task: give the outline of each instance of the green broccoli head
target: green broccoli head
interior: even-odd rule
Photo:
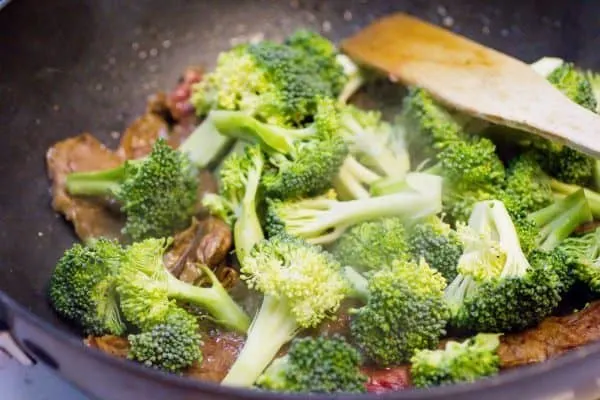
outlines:
[[[313,31],[303,29],[299,29],[291,35],[286,38],[284,44],[305,53],[310,61],[310,64],[316,67],[314,73],[331,86],[331,92],[337,96],[343,89],[348,80],[344,70],[337,60],[338,50],[333,42]]]
[[[425,159],[436,156],[437,152],[447,148],[449,144],[462,139],[465,135],[461,126],[444,108],[437,103],[429,93],[422,89],[413,87],[409,89],[409,92],[404,101],[403,110],[403,118],[405,122],[407,131],[407,138],[410,154],[414,156],[416,154],[420,155],[416,161],[420,162]]]
[[[595,231],[589,232],[581,236],[568,238],[562,242],[558,249],[564,253],[573,269],[576,279],[584,283],[595,293],[600,293],[600,229],[596,229]]]
[[[301,125],[316,112],[318,96],[335,98],[341,89],[342,80],[331,80],[337,73],[341,79],[344,75],[342,67],[337,63],[334,55],[325,56],[321,51],[308,52],[297,39],[294,46],[265,41],[255,44],[241,45],[220,54],[214,71],[206,75],[202,81],[193,88],[192,102],[199,114],[206,114],[210,109],[238,110],[253,116],[264,122],[281,126]]]
[[[458,261],[463,251],[463,245],[458,235],[449,225],[445,223],[437,216],[432,216],[415,224],[409,231],[407,236],[409,251],[415,261],[423,259],[427,262],[430,267],[435,269],[440,272],[445,279],[450,282],[456,277]]]
[[[198,331],[199,327],[196,318],[183,309],[173,305],[168,310],[163,321],[159,322],[147,330],[140,333],[127,335],[130,346],[128,357],[149,367],[176,373],[202,360],[201,344],[202,346],[201,336]]]
[[[299,326],[307,328],[314,326],[337,309],[341,300],[345,297],[347,286],[341,272],[340,264],[329,253],[325,252],[318,246],[310,245],[301,239],[281,234],[258,243],[248,258],[244,261],[242,268],[243,278],[248,286],[270,296],[284,300],[288,303],[291,313]]]
[[[241,112],[215,111],[211,112],[211,120],[222,134],[235,136],[251,142],[258,142],[267,155],[264,175],[261,182],[268,197],[279,198],[291,198],[301,196],[320,194],[330,186],[348,153],[348,147],[339,134],[340,126],[339,110],[331,98],[318,98],[316,111],[311,122],[300,128],[287,128],[261,122],[251,116]]]
[[[532,143],[539,161],[546,172],[561,181],[572,184],[583,186],[590,184],[593,180],[596,169],[596,160],[578,151],[559,143],[540,138],[533,138]],[[547,77],[548,81],[574,102],[592,111],[596,110],[597,104],[592,85],[586,74],[577,70],[572,63],[562,63],[559,67],[554,69]]]
[[[360,354],[342,338],[331,338],[319,337],[313,338],[294,339],[288,352],[284,357],[275,360],[257,380],[257,385],[262,388],[275,391],[286,392],[321,393],[365,393],[365,385],[367,378],[359,369],[361,361]]]
[[[529,262],[521,248],[519,236],[509,213],[501,201],[484,201],[476,204],[467,226],[460,226],[458,231],[464,246],[464,252],[459,260],[457,277],[449,284],[445,291],[445,298],[453,313],[452,323],[461,329],[480,332],[501,332],[519,330],[534,325],[550,314],[558,304],[564,286],[560,281],[554,266],[547,263],[548,259],[540,257],[535,264]]]
[[[505,204],[511,213],[516,212],[530,213],[538,210],[551,204],[554,200],[552,190],[549,179],[536,159],[535,155],[531,153],[525,153],[514,158],[510,163],[507,170],[507,175],[505,191],[506,195],[504,199]]]
[[[126,161],[123,165],[109,170],[86,172],[78,172],[68,175],[66,183],[67,190],[73,195],[106,196],[114,197],[121,204],[121,209],[126,216],[124,231],[134,242],[151,237],[166,237],[188,226],[196,209],[198,198],[198,179],[197,170],[185,154],[171,148],[164,139],[158,139],[148,157],[140,160]]]
[[[400,218],[391,217],[372,221],[362,222],[348,229],[338,240],[331,251],[343,266],[352,266],[363,272],[373,271],[390,266],[394,260],[409,258],[407,238],[404,221]]]
[[[500,343],[498,334],[489,334],[481,333],[462,342],[448,341],[443,350],[419,350],[411,359],[411,373],[412,383],[417,387],[428,387],[451,384],[462,382],[472,382],[487,376],[498,374],[500,361],[497,350]]]
[[[125,327],[120,314],[118,298],[115,289],[115,280],[123,254],[123,250],[117,242],[106,239],[96,239],[88,245],[76,244],[65,252],[57,264],[50,280],[49,287],[49,296],[53,307],[60,316],[76,324],[87,334],[94,335],[112,334],[119,335],[124,332]]]
[[[592,85],[585,73],[578,71],[572,63],[564,63],[552,71],[547,77],[548,81],[554,85],[558,89],[562,92],[570,99],[576,103],[592,111],[595,111],[597,104]]]
[[[326,318],[334,314],[349,291],[347,282],[341,271],[340,264],[330,255],[317,246],[311,245],[298,238],[280,234],[258,243],[248,256],[244,258],[241,267],[242,277],[250,288],[261,292],[264,296],[261,306],[254,318],[247,335],[247,340],[237,359],[222,383],[226,385],[242,386],[247,387],[253,385],[283,345],[294,338],[299,331],[316,326]]]
[[[365,355],[381,366],[397,365],[409,360],[416,350],[436,347],[440,338],[445,332],[449,311],[443,299],[443,291],[447,283],[440,273],[432,269],[423,261],[419,263],[399,261],[392,264],[391,268],[379,270],[370,277],[368,288],[369,292],[367,304],[353,312],[351,324],[351,332],[353,339]]]

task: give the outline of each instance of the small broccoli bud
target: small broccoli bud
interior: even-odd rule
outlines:
[[[93,240],[89,245],[76,244],[65,252],[57,264],[50,280],[49,289],[49,296],[53,307],[59,315],[81,327],[86,334],[97,335],[109,334],[120,335],[125,331],[125,326],[122,320],[116,289],[116,278],[123,255],[123,250],[117,242],[104,239]]]
[[[356,225],[347,230],[334,245],[332,252],[342,265],[355,267],[362,272],[375,271],[381,268],[389,267],[394,260],[405,259],[409,257],[404,219],[391,217],[372,221],[363,222]]]
[[[463,342],[447,341],[444,350],[419,350],[411,359],[411,376],[413,384],[417,387],[427,387],[451,384],[462,382],[471,382],[484,377],[498,374],[500,360],[496,352],[500,342],[498,334],[479,334]]]
[[[369,280],[369,294],[367,304],[353,312],[351,327],[352,337],[364,354],[381,366],[397,365],[409,360],[416,350],[421,349],[434,348],[444,333],[449,311],[443,299],[443,291],[446,285],[445,279],[436,271],[432,269],[423,261],[418,264],[404,261],[396,262],[388,269],[384,269],[374,273]]]
[[[170,372],[178,372],[202,360],[201,343],[201,337],[198,331],[199,327],[195,318],[184,310],[174,306],[168,310],[164,321],[158,323],[146,331],[128,336],[130,347],[128,358],[139,362],[148,367],[160,369]]]
[[[319,337],[313,338],[294,339],[286,356],[275,360],[257,380],[257,385],[265,389],[284,392],[323,393],[365,393],[366,376],[362,374],[359,368],[361,361],[360,354],[341,338],[334,337],[330,338]]]

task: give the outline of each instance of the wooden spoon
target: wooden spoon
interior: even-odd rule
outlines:
[[[399,13],[380,19],[341,43],[343,51],[356,62],[385,72],[394,80],[426,89],[440,102],[465,113],[496,123],[528,131],[565,144],[600,159],[600,116],[574,103],[526,64],[516,59],[441,28],[404,14]]]

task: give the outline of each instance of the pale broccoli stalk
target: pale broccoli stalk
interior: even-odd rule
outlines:
[[[282,346],[289,341],[302,329],[316,326],[324,319],[334,313],[347,293],[348,285],[341,273],[339,264],[334,258],[319,247],[308,244],[300,239],[284,235],[278,235],[257,244],[250,254],[242,262],[242,277],[250,288],[258,290],[264,294],[263,302],[249,329],[246,342],[236,361],[222,383],[231,386],[251,386],[266,368]]]
[[[220,195],[205,196],[203,203],[213,214],[220,217],[227,222],[233,225],[234,239],[237,257],[241,260],[252,249],[257,242],[263,239],[263,232],[257,212],[257,201],[259,186],[264,164],[263,156],[259,146],[246,146],[243,154],[231,154],[224,162],[220,170],[221,182]]]
[[[342,66],[344,73],[348,78],[348,79],[341,92],[338,96],[338,102],[341,104],[346,104],[351,97],[358,91],[365,81],[365,77],[363,72],[348,56],[339,53],[336,58],[337,63]]]
[[[352,156],[348,156],[344,161],[337,175],[333,181],[333,185],[341,200],[366,199],[371,197],[370,190],[370,185],[374,184],[382,179],[380,175],[366,167],[359,162]]]
[[[364,221],[387,217],[397,216],[412,220],[441,212],[441,178],[433,175],[418,173],[409,173],[406,178],[406,189],[390,195],[360,200],[342,202],[325,196],[294,201],[281,202],[275,201],[271,202],[268,212],[266,228],[269,232],[275,233],[282,230],[292,235],[301,237],[311,243],[320,244],[330,243],[334,241],[350,226]]]
[[[341,133],[349,144],[350,152],[362,163],[366,166],[372,168],[377,172],[386,176],[402,177],[410,170],[410,162],[408,154],[405,149],[395,152],[398,148],[392,146],[394,134],[392,125],[382,120],[382,114],[377,111],[365,111],[350,105],[342,108],[341,119]]]

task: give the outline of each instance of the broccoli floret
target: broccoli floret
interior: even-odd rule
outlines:
[[[409,252],[412,256],[413,260],[418,261],[422,258],[427,262],[430,267],[435,269],[440,272],[445,279],[450,282],[456,277],[458,261],[463,251],[463,246],[458,235],[449,225],[445,223],[437,216],[432,216],[422,221],[420,221],[412,226],[407,235]]]
[[[164,370],[170,372],[178,372],[187,367],[202,360],[201,343],[201,336],[198,331],[199,327],[196,318],[183,309],[173,305],[167,310],[164,321],[159,322],[148,330],[135,334],[127,335],[130,346],[128,358],[139,362],[148,367]]]
[[[481,378],[498,374],[500,361],[497,350],[500,343],[498,334],[489,334],[481,333],[462,342],[448,341],[443,350],[420,350],[411,358],[411,373],[412,383],[417,387],[427,387],[466,382],[472,382]]]
[[[596,293],[600,293],[600,229],[596,229],[595,231],[587,233],[581,236],[568,238],[562,242],[559,248],[568,256],[573,265],[574,273],[577,279],[586,284],[590,289]]]
[[[452,311],[452,322],[456,327],[470,331],[485,332],[501,332],[519,330],[536,324],[551,313],[558,304],[563,286],[556,271],[555,266],[546,264],[547,259],[531,265],[521,248],[518,235],[510,215],[501,201],[484,201],[476,204],[467,226],[459,226],[458,232],[464,245],[464,251],[459,261],[457,277],[446,288],[445,297]]]
[[[527,216],[527,220],[533,224],[537,230],[535,241],[536,247],[545,251],[549,251],[557,247],[560,243],[571,235],[575,229],[586,222],[592,221],[593,217],[583,189],[558,200],[552,204]]]
[[[438,272],[431,268],[423,260],[419,263],[404,261],[396,261],[388,268],[381,269],[373,274],[368,281],[368,298],[365,306],[352,310],[351,331],[353,339],[363,353],[380,366],[398,365],[409,360],[416,350],[436,347],[440,338],[445,332],[445,327],[450,314],[443,298],[446,281]]]
[[[541,138],[534,137],[530,140],[538,159],[546,172],[561,181],[571,184],[586,186],[592,182],[598,164],[595,159],[560,143]],[[596,111],[597,103],[590,81],[584,72],[578,71],[572,63],[561,62],[547,76],[548,81],[574,102],[592,111]]]
[[[360,354],[342,338],[335,337],[331,338],[318,337],[312,338],[295,339],[286,355],[273,361],[257,381],[257,385],[265,389],[284,392],[321,393],[362,393],[366,391],[365,385],[367,378],[359,369],[361,361]]]
[[[172,275],[165,267],[163,259],[164,251],[171,244],[171,239],[147,239],[144,241],[135,243],[128,247],[119,272],[117,289],[120,296],[121,309],[126,320],[145,331],[152,329],[156,324],[163,322],[175,300],[195,305],[207,311],[216,322],[226,327],[242,332],[246,332],[250,322],[248,317],[240,306],[236,304],[211,270],[204,266],[200,267],[202,271],[209,279],[212,287],[198,287],[179,280]]]
[[[578,71],[572,63],[564,63],[553,70],[547,77],[548,81],[567,96],[570,99],[576,103],[592,111],[596,110],[597,104],[592,85],[585,73]]]
[[[384,266],[390,266],[393,261],[399,259],[407,259],[409,255],[409,248],[406,235],[405,222],[402,218],[391,217],[372,221],[363,222],[349,228],[338,240],[332,248],[332,252],[342,265],[354,267],[363,272],[376,270]]]
[[[278,235],[257,244],[251,253],[244,260],[241,267],[242,277],[250,288],[257,290],[264,295],[262,304],[254,319],[248,332],[246,342],[237,359],[222,383],[226,385],[241,386],[251,386],[269,364],[283,345],[292,339],[302,329],[314,327],[327,317],[333,315],[348,292],[347,282],[341,272],[340,264],[329,254],[323,251],[320,247],[308,244],[302,240],[285,235]]]
[[[198,199],[198,185],[197,170],[186,155],[171,148],[163,139],[158,139],[150,155],[142,160],[127,161],[116,168],[99,171],[70,173],[66,178],[66,187],[71,195],[102,196],[112,197],[120,203],[121,209],[126,216],[124,232],[135,241],[151,237],[166,237],[190,224],[191,218],[195,211]]]
[[[337,63],[334,55],[325,56],[320,50],[309,53],[299,43],[295,46],[280,44],[269,41],[263,41],[256,44],[241,45],[220,54],[214,71],[206,75],[202,81],[193,88],[192,101],[198,114],[203,115],[214,109],[241,111],[267,123],[282,126],[292,126],[301,124],[316,112],[318,96],[333,98],[337,97],[341,88],[341,79],[344,75],[342,66]],[[338,75],[340,79],[330,80]]]
[[[505,175],[504,166],[496,153],[496,147],[489,139],[474,136],[454,142],[437,154],[438,162],[435,166],[425,171],[431,173],[436,173],[444,178],[443,201],[444,211],[451,222],[466,221],[470,214],[476,202],[498,198],[503,190]]]
[[[93,241],[86,246],[81,244],[76,244],[66,251],[57,264],[50,280],[49,287],[49,297],[53,307],[60,316],[74,323],[83,330],[85,334],[94,335],[101,335],[105,334],[120,335],[124,332],[125,327],[120,314],[118,297],[115,288],[115,280],[123,254],[123,250],[119,244],[114,241],[101,238]]]
[[[507,174],[505,192],[503,200],[506,206],[511,213],[531,213],[547,206],[554,202],[553,194],[549,179],[539,164],[536,160],[534,155],[530,153],[525,153],[514,158],[510,163],[507,169]]]
[[[338,60],[339,55],[337,47],[330,41],[316,32],[304,29],[299,29],[291,35],[286,38],[284,44],[298,50],[302,51],[311,61],[310,65],[316,68],[313,73],[319,77],[323,82],[327,82],[331,87],[331,93],[336,96],[340,94],[349,80],[344,67]]]
[[[293,201],[271,201],[267,210],[266,229],[271,234],[283,230],[292,235],[301,237],[310,242],[318,244],[331,243],[337,239],[348,227],[361,222],[388,217],[401,217],[407,220],[416,219],[441,212],[441,179],[437,176],[420,173],[409,173],[406,178],[406,184],[404,190],[390,195],[343,202],[333,199],[329,196],[324,196]]]
[[[219,131],[225,135],[232,135],[247,140],[260,143],[261,147],[269,154],[262,183],[268,196],[278,198],[292,198],[301,196],[321,194],[330,187],[333,180],[348,153],[348,148],[339,134],[340,126],[339,112],[333,100],[323,98],[318,101],[318,108],[313,121],[308,126],[301,128],[287,128],[263,123],[252,117],[241,112],[231,111],[213,111],[210,116]]]
[[[214,195],[205,197],[202,202],[213,214],[221,217],[226,221],[233,225],[235,247],[237,256],[241,260],[244,255],[248,254],[257,242],[263,239],[263,232],[257,212],[257,200],[261,176],[264,165],[263,154],[258,146],[247,146],[242,154],[232,154],[224,161],[220,171],[221,184],[219,196]]]
[[[419,155],[415,161],[417,164],[428,158],[435,157],[438,152],[448,147],[449,144],[464,138],[464,133],[460,124],[423,89],[413,87],[409,89],[409,92],[404,101],[403,110],[403,119],[406,125],[409,150],[411,156]]]

